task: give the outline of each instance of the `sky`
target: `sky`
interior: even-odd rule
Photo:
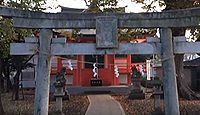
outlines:
[[[59,6],[63,6],[73,8],[87,8],[87,6],[85,4],[84,0],[48,0],[47,3],[48,1],[48,6],[55,7],[61,5]],[[132,0],[120,0],[119,5],[121,7],[127,6],[126,11],[127,12],[134,12],[136,13],[140,12],[144,12],[144,10],[140,7],[143,5],[139,4],[136,4],[132,2],[130,1]],[[58,9],[49,9],[45,11],[47,12],[59,12],[60,10],[60,8],[56,8]]]

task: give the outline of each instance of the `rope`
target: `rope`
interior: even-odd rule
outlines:
[[[47,52],[42,52],[37,49],[31,49],[35,52],[33,53],[40,53],[46,55],[48,55],[52,57],[52,56],[55,57],[68,60],[75,60],[79,63],[83,63],[92,64],[96,63],[98,65],[106,65],[103,63],[94,62],[86,61],[82,61],[74,59],[68,58],[57,56],[52,55]],[[113,66],[113,67],[118,64],[108,64],[108,66]],[[119,63],[124,65],[127,66],[129,65],[124,63],[123,63]]]

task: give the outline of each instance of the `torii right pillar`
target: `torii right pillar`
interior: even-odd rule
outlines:
[[[173,53],[172,30],[169,28],[160,28],[161,47],[161,56],[162,62],[163,80],[164,95],[165,111],[165,115],[180,115],[179,107],[178,96],[177,85],[175,69],[174,53]]]

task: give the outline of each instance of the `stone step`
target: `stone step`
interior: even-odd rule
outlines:
[[[95,91],[84,91],[85,94],[110,94],[112,92],[110,91],[105,91],[107,90],[103,91],[97,91],[93,90]]]
[[[143,93],[143,90],[139,89],[135,88],[137,89],[133,89],[132,88],[131,93]]]

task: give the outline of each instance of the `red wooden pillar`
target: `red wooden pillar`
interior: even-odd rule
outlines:
[[[110,85],[114,85],[115,81],[114,76],[115,78],[114,74],[115,76],[114,71],[114,55],[107,55],[106,58],[107,56],[107,60],[106,64],[107,62],[107,67],[109,71],[109,76],[108,77],[110,78],[108,78],[110,81]],[[106,67],[106,66],[105,65],[105,67]]]
[[[114,68],[115,64],[115,55],[114,54],[112,60],[113,58],[113,63],[111,64],[112,66],[111,67],[113,68],[111,68],[113,71],[113,85],[117,85],[118,83],[118,78],[116,77],[114,69],[116,68]]]
[[[80,62],[79,75],[79,85],[82,85],[82,80],[83,76],[82,78],[83,74],[82,76],[82,71],[84,68],[84,55],[80,55],[79,59],[80,57]]]
[[[57,72],[60,72],[62,67],[62,58],[61,57],[57,57]]]
[[[108,55],[106,53],[104,56],[104,66],[105,64],[104,68],[108,68],[109,67],[108,60]]]
[[[77,55],[77,62],[76,75],[74,77],[74,85],[77,86],[79,85],[79,75],[80,71],[79,73],[80,69],[80,64],[79,55]]]
[[[74,76],[74,85],[77,86],[81,86],[82,81],[81,78],[81,73],[83,66],[83,56],[79,55],[77,57],[77,65],[76,74]]]
[[[128,76],[127,74],[128,80],[128,85],[132,84],[131,83],[131,54],[128,54],[127,57],[127,72]]]

